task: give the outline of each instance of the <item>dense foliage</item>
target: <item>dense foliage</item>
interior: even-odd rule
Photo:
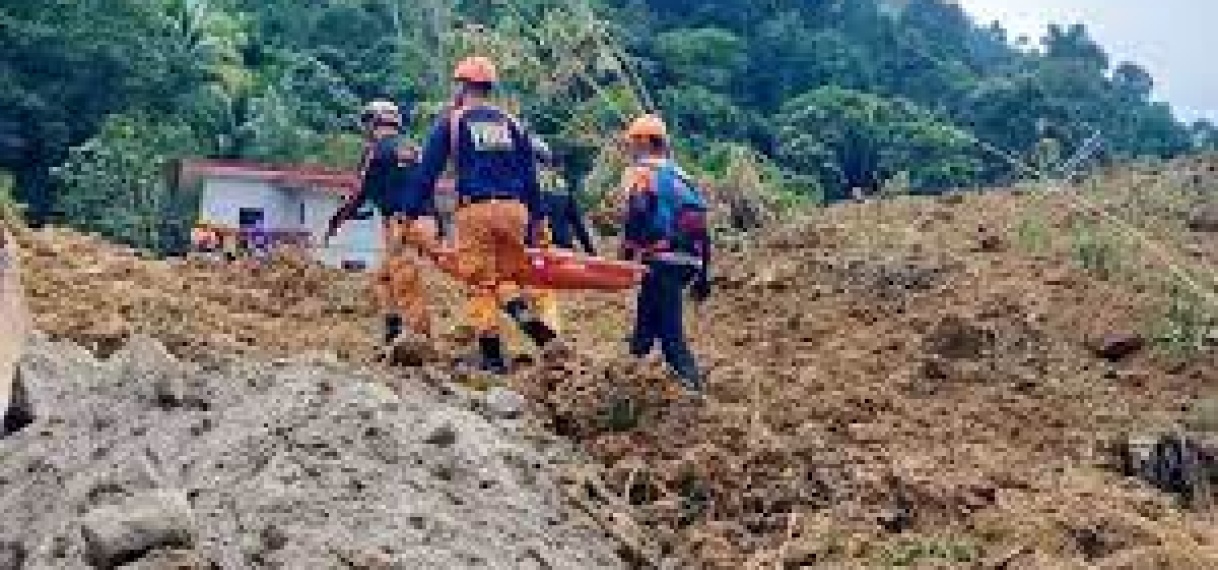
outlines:
[[[151,166],[185,155],[350,165],[358,142],[352,119],[361,100],[384,96],[417,103],[426,116],[447,97],[447,70],[456,57],[477,51],[497,56],[510,79],[503,94],[583,172],[596,167],[610,133],[643,108],[660,107],[681,137],[680,151],[693,168],[711,173],[730,145],[750,145],[771,179],[797,181],[803,192],[841,197],[853,188],[876,189],[897,178],[916,191],[987,184],[1017,176],[1009,157],[1029,158],[1049,139],[1067,156],[1097,130],[1104,136],[1110,156],[1171,155],[1218,146],[1218,128],[1209,123],[1179,124],[1167,105],[1152,101],[1153,78],[1135,63],[1113,62],[1082,26],[1050,27],[1040,44],[1012,38],[998,25],[979,25],[948,0],[314,0],[9,0],[0,7],[0,165],[16,177],[20,197],[38,220],[60,214],[77,224],[143,244],[132,224],[140,211],[165,185],[152,180]]]

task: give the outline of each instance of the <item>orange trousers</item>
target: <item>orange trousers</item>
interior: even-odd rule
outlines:
[[[535,304],[535,309],[543,322],[556,332],[561,332],[562,328],[561,310],[559,304],[558,292],[550,289],[531,288],[529,292]],[[552,235],[548,223],[542,228],[537,245],[547,250],[553,246]]]
[[[427,238],[425,220],[415,222],[404,217],[385,220],[382,233],[384,258],[373,276],[375,296],[383,313],[399,315],[410,330],[422,336],[431,337],[431,319],[421,271],[421,252]]]
[[[469,322],[481,337],[497,336],[501,333],[500,318],[501,307],[506,303],[521,297],[520,280],[529,269],[525,236],[528,219],[527,207],[517,201],[493,201],[466,205],[456,212],[457,237],[456,250],[457,271],[471,286],[467,311]]]

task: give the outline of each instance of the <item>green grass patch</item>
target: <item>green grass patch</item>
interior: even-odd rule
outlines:
[[[971,541],[952,538],[920,538],[903,540],[896,544],[887,547],[878,553],[874,561],[879,567],[896,568],[910,567],[927,562],[943,562],[960,564],[977,562],[980,558],[979,548]]]

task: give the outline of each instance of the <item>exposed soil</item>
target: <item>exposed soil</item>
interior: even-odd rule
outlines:
[[[532,405],[535,417],[550,431],[578,444],[591,460],[574,476],[562,476],[580,504],[602,510],[602,523],[644,560],[707,568],[771,567],[1218,568],[1218,529],[1211,513],[1183,508],[1177,499],[1121,474],[1116,446],[1127,434],[1178,425],[1198,403],[1218,398],[1218,359],[1210,344],[1188,357],[1170,356],[1148,341],[1109,359],[1095,348],[1107,339],[1148,340],[1163,314],[1164,261],[1204,267],[1218,259],[1218,238],[1185,230],[1193,199],[1151,200],[1139,191],[1160,187],[1168,173],[1134,171],[1116,174],[1102,186],[1111,192],[1079,194],[1097,208],[1080,207],[1077,195],[1007,193],[907,199],[832,208],[724,245],[714,298],[689,316],[694,344],[710,374],[709,398],[703,405],[681,399],[660,365],[621,358],[632,303],[626,296],[596,295],[572,299],[566,317],[577,356],[567,362],[523,366],[510,382]],[[288,263],[261,270],[142,260],[92,239],[58,231],[31,237],[27,278],[36,325],[53,338],[71,339],[106,355],[135,332],[155,337],[181,358],[206,364],[242,356],[243,362],[210,377],[212,383],[241,382],[250,361],[311,351],[336,353],[340,369],[366,363],[377,322],[360,277]],[[1114,238],[1103,266],[1080,267],[1078,227],[1110,213],[1133,222],[1162,249]],[[398,374],[439,385],[482,383],[436,365]],[[273,376],[259,386],[286,383],[279,406],[308,406],[308,384]],[[369,505],[395,493],[404,480],[384,477],[364,489]],[[434,290],[448,324],[455,293],[437,279]],[[307,514],[320,507],[300,500],[285,511]],[[266,400],[234,408],[247,413],[272,407]],[[334,528],[366,528],[344,517]],[[357,447],[369,445],[357,430],[351,433]]]

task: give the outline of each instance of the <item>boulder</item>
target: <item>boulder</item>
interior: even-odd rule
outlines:
[[[439,447],[444,448],[450,447],[457,443],[458,437],[458,433],[455,427],[450,423],[445,422],[434,426],[430,431],[424,441],[425,443]]]
[[[483,405],[487,414],[494,419],[515,419],[522,415],[526,406],[526,399],[518,393],[501,387],[496,387],[489,390],[483,398]]]
[[[979,358],[993,345],[993,333],[976,324],[957,315],[948,315],[939,322],[925,339],[926,348],[929,353],[951,360],[966,360]]]
[[[92,565],[101,568],[115,568],[139,560],[152,551],[162,549],[188,549],[193,547],[195,534],[193,514],[185,494],[179,491],[158,490],[134,496],[120,504],[100,507],[88,513],[83,520],[82,534],[85,541],[86,555]]]
[[[1006,247],[1005,241],[1001,235],[984,226],[979,226],[976,235],[976,242],[973,248],[974,252],[993,253],[1004,251]]]
[[[1190,230],[1195,232],[1212,233],[1218,232],[1218,206],[1210,205],[1196,208],[1189,214],[1187,225]]]
[[[1120,361],[1138,352],[1144,348],[1146,343],[1144,337],[1135,333],[1125,332],[1111,332],[1093,338],[1088,341],[1088,347],[1096,356],[1112,362]]]
[[[22,544],[14,542],[0,542],[0,570],[20,570],[25,567],[26,557],[26,552]]]
[[[1139,478],[1164,492],[1180,495],[1194,506],[1207,507],[1213,504],[1213,491],[1210,482],[1218,478],[1218,442],[1215,438],[1178,433],[1162,433],[1158,434],[1136,434],[1128,438],[1122,451],[1125,475]]]

